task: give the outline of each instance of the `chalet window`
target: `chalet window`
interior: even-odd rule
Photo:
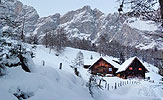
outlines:
[[[129,70],[133,70],[133,68],[131,67],[129,67]]]
[[[100,66],[105,66],[105,62],[103,61],[101,61],[100,64]]]
[[[142,68],[138,68],[139,71],[142,71]]]
[[[109,67],[109,65],[107,64],[105,64],[105,67]]]
[[[112,71],[112,68],[109,68],[109,71]]]
[[[101,66],[105,66],[105,64],[106,63],[102,62]]]

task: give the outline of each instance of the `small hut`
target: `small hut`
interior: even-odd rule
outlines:
[[[131,58],[125,61],[120,67],[116,73],[117,76],[121,78],[127,79],[130,78],[134,78],[145,79],[145,73],[149,71],[147,69],[139,59],[138,57],[134,57],[132,58]]]
[[[120,65],[110,59],[107,59],[103,57],[100,57],[100,58],[94,61],[91,65],[89,64],[84,65],[84,68],[88,68],[91,74],[93,74],[103,76],[113,76],[117,75],[115,74],[118,69],[118,68]]]

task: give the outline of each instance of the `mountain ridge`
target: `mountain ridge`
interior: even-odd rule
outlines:
[[[145,30],[138,29],[132,26],[136,26],[131,24],[135,23],[140,22],[139,25],[141,27],[142,22],[147,22],[139,18],[131,18],[125,15],[126,14],[119,15],[119,13],[108,14],[108,15],[105,14],[96,8],[92,10],[90,6],[85,6],[79,9],[67,12],[63,16],[58,13],[45,17],[39,17],[38,13],[37,12],[33,7],[24,5],[19,1],[15,0],[8,1],[4,0],[1,1],[5,3],[5,4],[9,6],[9,4],[14,11],[14,14],[17,15],[16,20],[23,20],[23,18],[25,18],[24,31],[27,37],[35,35],[40,39],[44,36],[46,31],[53,30],[54,30],[58,27],[63,27],[68,35],[69,39],[74,38],[84,39],[83,38],[90,40],[94,43],[96,44],[99,39],[100,35],[107,34],[108,36],[108,40],[110,41],[114,40],[125,46],[131,46],[142,49],[152,49],[156,48],[162,50],[163,50],[163,40],[158,36],[162,36],[161,31],[158,31],[158,29],[159,23],[155,25],[156,29],[151,31],[151,30],[148,31],[149,28]]]

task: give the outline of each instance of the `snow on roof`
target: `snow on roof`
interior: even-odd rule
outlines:
[[[132,62],[136,57],[131,57],[133,58],[130,58],[123,63],[119,68],[117,72],[117,73],[123,71],[127,69],[127,68]]]
[[[136,60],[136,58],[143,64],[139,58],[135,56],[135,57],[130,58],[127,60],[121,65],[116,73],[126,70],[128,67],[128,65],[129,67],[135,58]],[[144,64],[143,66],[145,67]],[[146,69],[147,69],[147,68],[146,67]]]
[[[88,59],[84,61],[84,65],[92,65],[90,67],[94,64],[101,58],[103,59],[116,68],[119,68],[121,66],[119,64],[113,61],[113,58],[107,56],[103,57],[99,56],[101,57],[98,57],[93,59],[89,59],[88,61]]]
[[[121,66],[119,64],[113,61],[113,59],[110,59],[102,57],[103,59],[109,63],[116,68],[119,68]]]

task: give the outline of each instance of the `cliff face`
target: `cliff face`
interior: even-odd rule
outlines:
[[[113,41],[111,40],[115,40],[117,41],[123,45],[128,45],[143,49],[155,48],[156,47],[160,49],[163,49],[163,42],[162,38],[159,37],[163,35],[162,34],[160,30],[159,32],[158,25],[151,21],[145,21],[141,19],[137,18],[130,18],[124,15],[120,15],[117,13],[110,14],[106,15],[97,9],[93,9],[92,10],[90,6],[84,6],[83,8],[73,11],[71,11],[67,13],[62,16],[58,14],[39,19],[39,23],[36,23],[36,28],[34,33],[41,34],[39,35],[44,34],[46,28],[48,30],[55,29],[59,26],[64,28],[70,39],[74,37],[76,37],[81,39],[83,38],[91,40],[91,41],[96,43],[100,36],[100,35],[104,34],[108,34],[108,40]]]
[[[21,27],[24,20],[25,18],[25,25],[24,32],[25,32],[27,36],[32,33],[35,29],[35,24],[36,24],[39,17],[39,15],[38,15],[36,10],[33,7],[24,5],[19,1],[15,0],[2,0],[1,4],[0,5],[0,17],[6,17],[6,16],[10,18],[10,19],[14,21],[18,21],[21,22]]]
[[[39,18],[39,15],[38,15],[36,10],[32,7],[24,5],[20,2],[16,0],[2,0],[2,4],[0,4],[6,7],[0,7],[0,13],[6,13],[2,15],[15,15],[15,20],[23,20],[25,16],[25,26],[24,30],[27,37],[29,34],[33,34],[38,36],[39,37],[45,36],[44,35],[47,30],[54,30],[58,27],[64,27],[65,30],[68,35],[69,39],[76,37],[81,39],[83,38],[88,39],[95,43],[96,43],[100,36],[100,35],[104,34],[108,34],[108,40],[110,41],[115,40],[119,42],[120,44],[125,45],[136,46],[134,47],[145,49],[154,48],[156,47],[160,49],[163,49],[163,38],[162,40],[163,35],[161,31],[159,31],[158,25],[151,21],[145,21],[139,18],[130,18],[124,15],[120,15],[117,13],[110,14],[106,15],[102,12],[97,9],[93,9],[92,10],[90,6],[84,6],[83,8],[75,10],[76,11],[71,11],[61,16],[60,14],[55,14],[47,17]],[[10,9],[7,8],[10,7]]]

